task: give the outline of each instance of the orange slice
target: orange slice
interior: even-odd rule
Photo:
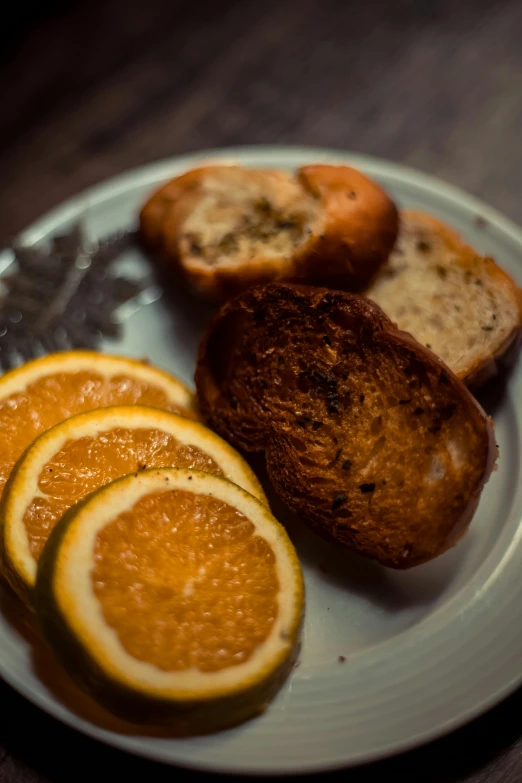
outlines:
[[[231,446],[201,424],[161,410],[139,406],[123,406],[95,410],[69,418],[39,436],[25,452],[15,467],[5,488],[0,510],[1,527],[0,548],[3,558],[3,572],[19,596],[29,604],[36,576],[37,561],[53,527],[67,509],[93,491],[118,478],[144,469],[170,466],[192,468],[224,477],[238,484],[266,503],[263,490],[249,466]]]
[[[181,382],[165,372],[139,361],[87,351],[73,351],[53,354],[33,361],[4,375],[0,380],[0,495],[15,463],[23,451],[39,434],[72,415],[106,406],[138,404],[160,408],[195,418],[193,394]]]
[[[58,657],[81,686],[113,712],[141,723],[167,721],[181,732],[211,731],[239,722],[264,709],[286,675],[296,650],[303,605],[303,582],[297,555],[284,529],[263,504],[237,485],[212,475],[184,469],[162,469],[133,474],[104,487],[67,512],[54,529],[40,559],[34,601],[42,630]]]

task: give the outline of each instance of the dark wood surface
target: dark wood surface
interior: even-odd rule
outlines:
[[[95,0],[21,5],[11,27],[4,27],[0,48],[2,109],[0,123],[0,242],[10,237],[42,213],[83,188],[132,167],[167,156],[207,147],[263,143],[318,145],[365,152],[409,164],[460,185],[522,223],[522,3],[518,0],[494,3],[490,0],[366,0],[356,3],[328,0],[279,0],[201,3],[178,0]],[[120,754],[73,732],[32,707],[7,686],[0,683],[0,782],[27,783],[120,779],[162,781],[194,778],[194,773],[176,771]],[[390,779],[405,783],[520,783],[522,779],[522,695],[520,691],[488,714],[449,737],[397,759],[334,775],[358,783],[373,783]]]

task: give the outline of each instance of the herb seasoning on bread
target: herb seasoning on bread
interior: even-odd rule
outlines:
[[[412,211],[403,211],[401,215],[401,225],[396,248],[365,291],[366,295],[376,302],[396,324],[438,355],[467,385],[477,386],[496,373],[497,365],[519,343],[522,321],[522,293],[509,276],[490,258],[481,256],[463,242],[457,234],[432,216]]]
[[[161,254],[166,262],[182,271],[197,292],[209,300],[222,301],[252,285],[273,280],[292,279],[355,288],[365,286],[388,257],[397,236],[398,214],[394,204],[381,188],[361,173],[347,166],[316,165],[303,167],[296,173],[265,169],[257,170],[225,165],[194,169],[169,182],[152,195],[140,212],[141,237],[149,247]]]

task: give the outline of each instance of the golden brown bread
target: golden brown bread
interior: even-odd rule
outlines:
[[[316,164],[302,167],[298,171],[298,177],[307,191],[319,200],[324,218],[323,232],[315,238],[314,246],[300,263],[296,276],[304,282],[318,282],[345,289],[356,290],[368,283],[389,255],[394,245],[398,231],[398,214],[395,206],[386,193],[375,183],[357,170],[347,166]]]
[[[427,561],[454,545],[466,530],[497,456],[492,424],[466,388],[438,358],[392,324],[378,306],[362,296],[286,284],[269,284],[246,292],[221,308],[200,345],[196,377],[201,412],[211,426],[227,439],[246,451],[264,451],[269,475],[280,497],[318,532],[390,567],[405,568]]]
[[[166,184],[150,197],[140,212],[141,235],[148,246],[161,253],[168,264],[181,269],[196,290],[208,299],[219,301],[258,283],[279,279],[296,279],[359,288],[368,282],[388,256],[397,235],[398,215],[393,203],[380,187],[359,172],[345,166],[316,165],[304,167],[295,174],[269,169],[256,170],[233,166],[210,166],[190,171]]]
[[[410,210],[402,211],[399,236],[393,252],[364,293],[379,305],[396,324],[432,350],[468,385],[477,386],[496,373],[497,365],[519,341],[522,322],[522,293],[510,277],[490,258],[482,257],[470,247],[451,229],[432,216]]]

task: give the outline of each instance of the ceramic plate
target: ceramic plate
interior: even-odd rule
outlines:
[[[405,750],[450,731],[498,702],[522,682],[522,571],[520,449],[522,402],[522,363],[480,399],[495,421],[500,453],[498,468],[486,487],[469,533],[456,548],[433,562],[407,572],[393,572],[331,547],[289,518],[287,523],[302,562],[306,580],[307,604],[300,664],[264,715],[237,728],[211,736],[182,740],[147,735],[138,728],[116,723],[79,694],[18,620],[19,609],[7,593],[1,595],[0,634],[0,674],[20,693],[62,721],[91,736],[122,749],[168,763],[209,770],[251,773],[311,772],[352,765]],[[87,191],[45,216],[23,234],[25,243],[37,243],[81,218],[92,239],[133,224],[142,201],[161,182],[207,159],[233,160],[248,166],[292,168],[315,161],[349,162],[380,182],[400,205],[430,212],[457,229],[479,252],[493,256],[522,284],[522,231],[498,213],[463,192],[423,174],[393,164],[361,156],[308,149],[271,147],[232,149],[182,157],[133,171]],[[209,313],[180,289],[137,311],[126,320],[122,340],[103,344],[106,350],[148,359],[192,383],[196,346]],[[148,260],[135,249],[124,258],[125,267],[138,275],[150,268]]]

